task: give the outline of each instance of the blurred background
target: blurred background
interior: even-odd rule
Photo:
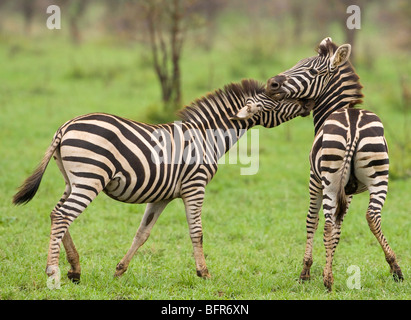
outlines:
[[[338,44],[352,44],[352,61],[363,85],[363,107],[377,113],[383,122],[390,152],[390,182],[383,220],[384,231],[399,258],[404,274],[410,273],[411,141],[411,1],[406,0],[137,0],[0,0],[0,299],[219,299],[392,299],[409,299],[410,283],[397,284],[391,280],[380,248],[364,218],[370,196],[366,192],[355,197],[345,223],[335,271],[337,289],[331,296],[325,292],[322,282],[322,260],[316,258],[313,269],[314,280],[302,286],[296,282],[305,245],[305,222],[309,199],[309,155],[314,133],[312,117],[299,117],[273,129],[257,127],[259,138],[259,171],[256,175],[240,176],[240,169],[248,164],[223,165],[207,188],[203,216],[207,262],[214,277],[212,281],[197,281],[193,271],[192,246],[188,239],[183,202],[172,201],[131,268],[120,282],[111,275],[134,235],[144,206],[128,206],[104,196],[98,197],[70,229],[82,260],[84,286],[71,286],[64,276],[64,290],[48,290],[44,273],[50,229],[49,213],[64,189],[64,182],[57,166],[51,160],[35,199],[25,207],[14,207],[10,200],[18,187],[39,162],[57,129],[72,117],[93,112],[104,112],[143,122],[158,123],[174,120],[176,110],[211,91],[244,78],[254,78],[262,82],[297,63],[300,59],[316,55],[315,49],[321,40],[329,36]],[[347,267],[353,264],[361,266],[362,290],[346,290]],[[321,231],[316,235],[314,255],[324,258]],[[60,29],[48,28],[58,26],[57,11],[46,12],[50,4],[60,8]],[[346,9],[355,4],[360,10],[359,15]],[[62,272],[70,267],[62,256]],[[350,30],[346,20],[360,28]]]
[[[49,137],[54,129],[70,118],[84,113],[100,111],[114,113],[140,121],[161,122],[174,120],[176,111],[194,99],[228,83],[247,78],[255,78],[264,82],[270,77],[292,66],[300,59],[314,55],[316,46],[323,38],[330,36],[337,44],[350,43],[353,48],[352,60],[364,87],[364,107],[377,112],[384,121],[392,153],[398,159],[392,167],[392,177],[406,177],[410,175],[409,113],[411,97],[410,61],[411,43],[411,2],[407,0],[384,1],[380,0],[312,0],[303,2],[294,0],[92,0],[0,0],[0,82],[1,136],[22,133],[19,139],[27,139],[25,129],[29,123],[34,136]],[[49,5],[59,5],[61,17],[61,29],[48,29],[47,21],[53,14],[46,11]],[[353,3],[360,8],[360,20],[356,19],[359,29],[347,29],[347,20],[353,15],[346,10]],[[293,126],[287,126],[286,140],[293,134]]]

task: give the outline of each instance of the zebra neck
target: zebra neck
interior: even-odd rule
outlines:
[[[333,103],[330,104],[329,102],[325,101],[321,101],[318,103],[316,103],[316,107],[314,108],[313,115],[313,119],[315,131],[315,135],[317,133],[323,124],[326,119],[335,111],[342,108],[351,106],[351,101],[344,101],[344,99],[340,100],[342,101],[337,101]]]
[[[337,75],[336,79],[332,79],[325,87],[322,94],[315,100],[315,106],[313,110],[313,114],[315,134],[319,131],[325,120],[335,111],[341,108],[350,108],[362,102],[363,93],[361,93],[362,85],[358,82],[359,78],[355,73]]]
[[[214,149],[214,157],[218,156],[218,158],[222,157],[238,140],[249,128],[256,124],[256,119],[251,118],[247,120],[232,120],[233,116],[236,115],[239,110],[245,106],[247,97],[253,97],[265,92],[265,88],[263,84],[251,79],[246,79],[239,83],[233,83],[226,85],[223,89],[219,89],[201,98],[196,100],[191,104],[180,111],[179,116],[188,126],[196,129],[203,134],[204,141]]]
[[[224,156],[239,139],[246,133],[248,129],[254,125],[251,120],[233,121],[227,119],[221,120],[218,124],[210,123],[209,121],[205,122],[196,122],[190,121],[185,123],[191,128],[200,132],[207,151],[211,150],[213,157],[217,160]]]

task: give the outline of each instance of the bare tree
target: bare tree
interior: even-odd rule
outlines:
[[[181,87],[181,71],[180,64],[183,46],[186,38],[187,32],[200,26],[202,19],[198,19],[199,15],[205,16],[209,19],[216,14],[221,4],[216,1],[209,1],[205,6],[201,0],[146,0],[142,2],[149,36],[149,42],[155,71],[161,85],[162,97],[163,102],[171,111],[181,107],[182,94]]]
[[[81,40],[81,34],[79,26],[79,23],[82,18],[89,3],[89,1],[81,0],[69,0],[66,4],[66,8],[68,12],[68,16],[70,35],[72,40],[74,44],[80,44]]]
[[[186,12],[187,1],[183,0],[158,0],[156,1],[147,1],[145,5],[150,44],[154,67],[161,86],[163,102],[167,105],[179,106],[181,102],[181,84],[180,59],[186,30],[183,22]]]
[[[5,10],[1,7],[4,7],[8,1],[9,0],[0,0],[0,13],[4,13],[1,11]],[[0,31],[2,31],[2,18],[0,15]]]
[[[166,117],[174,113],[177,108],[181,108],[182,94],[181,84],[182,78],[180,65],[184,44],[188,39],[187,35],[195,29],[206,27],[208,31],[212,30],[213,20],[227,0],[210,0],[206,1],[198,0],[125,0],[121,1],[115,0],[105,0],[106,6],[105,26],[109,29],[106,31],[125,41],[137,41],[149,47],[148,52],[151,58],[152,65],[160,85],[162,100],[166,109]],[[211,36],[206,39],[208,50],[213,37]],[[200,40],[196,37],[195,41]]]
[[[33,18],[35,14],[36,5],[36,1],[19,0],[21,1],[16,1],[15,4],[16,5],[18,10],[21,10],[21,12],[24,18],[24,31],[27,36],[31,33],[31,29]]]

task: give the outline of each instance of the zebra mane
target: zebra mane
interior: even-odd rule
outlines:
[[[355,107],[357,104],[361,104],[363,96],[362,91],[363,87],[359,81],[360,77],[359,77],[350,61],[348,61],[340,68],[340,72],[346,74],[351,75],[345,80],[350,80],[351,91],[355,89],[356,93],[355,97],[358,99],[354,99],[350,102],[348,107],[351,108]],[[328,56],[331,57],[337,49],[338,45],[331,41],[327,39],[326,41],[322,41],[318,46],[316,50],[319,56],[326,57]]]
[[[335,43],[329,40],[325,41],[323,41],[318,45],[316,49],[317,53],[321,56],[325,56],[330,55],[330,56],[335,52],[338,47]]]
[[[207,114],[215,114],[217,110],[219,114],[229,114],[234,113],[244,106],[238,103],[238,100],[244,100],[245,97],[257,95],[265,92],[265,84],[253,79],[244,79],[239,83],[232,83],[225,85],[223,89],[218,89],[198,99],[194,100],[191,104],[180,110],[177,114],[181,119],[186,121],[195,119],[197,115],[201,117],[207,116]],[[227,100],[234,102],[227,106]]]

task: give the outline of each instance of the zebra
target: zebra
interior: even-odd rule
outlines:
[[[292,100],[278,102],[271,99],[265,94],[265,85],[253,79],[245,79],[238,83],[231,83],[193,102],[179,112],[182,121],[155,125],[138,122],[105,113],[94,113],[80,116],[66,122],[57,131],[39,166],[25,181],[13,198],[13,203],[17,205],[29,202],[34,196],[51,157],[53,156],[65,180],[65,191],[51,213],[51,229],[46,271],[49,280],[59,281],[59,258],[61,241],[65,247],[67,259],[71,267],[66,276],[74,282],[79,282],[81,273],[78,253],[68,230],[69,226],[86,208],[101,191],[116,200],[127,203],[147,203],[142,220],[129,250],[116,267],[115,276],[119,277],[126,271],[133,256],[149,237],[152,228],[161,213],[170,201],[180,197],[184,203],[194,255],[197,275],[203,278],[210,278],[203,251],[203,238],[201,214],[206,186],[217,172],[218,159],[224,155],[248,129],[256,125],[261,125],[268,128],[274,127],[297,116],[308,116],[313,106],[312,102]]]
[[[309,183],[310,203],[306,223],[307,239],[302,271],[300,277],[302,281],[310,278],[310,268],[313,262],[312,257],[313,237],[318,225],[318,214],[322,204],[325,222],[323,239],[326,251],[326,263],[323,275],[324,284],[330,291],[333,283],[332,264],[334,253],[340,238],[341,226],[353,195],[369,190],[370,195],[369,204],[366,215],[369,226],[382,248],[395,280],[403,280],[403,276],[395,255],[383,234],[381,228],[381,211],[387,195],[389,162],[387,142],[384,136],[384,127],[378,116],[372,112],[354,107],[362,102],[362,86],[352,64],[348,61],[352,48],[348,43],[338,47],[329,37],[322,40],[317,49],[318,55],[300,61],[292,68],[268,79],[266,92],[270,96],[280,100],[285,98],[304,99],[314,99],[313,116],[315,136],[309,157],[310,163],[310,178]]]

